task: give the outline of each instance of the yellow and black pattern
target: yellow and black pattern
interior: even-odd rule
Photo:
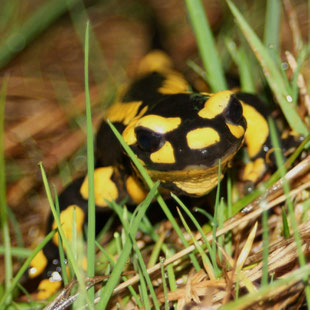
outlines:
[[[263,106],[257,96],[227,91],[211,94],[189,92],[189,87],[182,75],[174,71],[168,57],[159,50],[147,55],[140,64],[137,79],[129,86],[121,91],[115,103],[106,113],[106,117],[112,121],[147,170],[153,180],[160,180],[162,189],[185,195],[198,197],[206,194],[217,185],[219,159],[221,163],[222,174],[243,144],[247,145],[250,161],[244,170],[244,181],[257,182],[266,172],[265,156],[271,147],[269,137],[269,130]],[[120,201],[127,199],[128,204],[138,204],[145,198],[146,193],[142,182],[105,121],[104,120],[97,134],[97,141],[95,179],[95,201],[98,212],[108,212],[107,201]],[[33,278],[42,278],[39,288],[39,298],[45,298],[55,292],[60,286],[61,280],[56,236],[32,262],[28,275]],[[83,224],[87,217],[88,181],[87,176],[74,181],[59,197],[61,217],[68,227],[64,227],[70,240],[72,211],[75,207],[78,230],[82,231]],[[55,225],[51,219],[47,230],[53,229]]]

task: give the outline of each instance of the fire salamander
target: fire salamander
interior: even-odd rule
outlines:
[[[219,159],[223,173],[242,145],[246,145],[250,160],[244,169],[243,180],[255,183],[264,175],[267,167],[265,159],[266,155],[271,148],[268,125],[262,102],[254,95],[224,91],[213,94],[203,93],[193,93],[182,75],[173,70],[170,59],[161,51],[152,51],[141,61],[136,80],[120,93],[115,103],[108,109],[106,116],[122,134],[123,138],[135,153],[153,180],[160,180],[161,191],[197,197],[205,195],[217,185]],[[145,198],[146,192],[142,181],[107,124],[104,120],[98,132],[96,143],[96,163],[94,179],[95,187],[95,201],[98,212],[107,208],[106,200],[122,201],[126,198],[128,204],[138,204]],[[61,287],[61,279],[58,254],[58,238],[56,234],[53,240],[32,260],[28,272],[28,277],[39,279],[38,299],[48,298]],[[69,185],[59,197],[61,213],[60,218],[68,239],[72,238],[71,225],[74,208],[77,230],[81,232],[87,216],[88,180],[87,176],[78,179]],[[50,217],[48,231],[57,227],[51,216]]]

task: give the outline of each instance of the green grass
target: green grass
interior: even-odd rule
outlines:
[[[79,267],[76,259],[75,258],[75,253],[73,252],[72,245],[67,239],[62,228],[60,221],[59,215],[56,210],[52,197],[47,178],[42,163],[40,163],[40,168],[44,185],[50,208],[57,226],[58,232],[60,235],[65,248],[66,248],[66,252],[69,262],[72,266],[75,275],[78,281],[80,288],[82,294],[88,305],[90,309],[94,309],[92,302],[89,298],[87,294],[86,288],[83,275]]]
[[[227,85],[222,66],[219,58],[218,53],[211,29],[207,19],[205,13],[201,0],[185,0],[185,2],[189,16],[196,39],[201,58],[205,69],[207,78],[207,82],[209,82],[211,90],[215,92],[227,89]]]
[[[0,177],[0,225],[3,243],[4,245],[5,281],[5,289],[9,290],[13,275],[12,256],[10,242],[10,237],[7,212],[6,193],[5,167],[4,156],[4,117],[5,105],[7,86],[7,79],[5,78],[2,83],[1,87],[0,98],[0,172],[1,170]],[[8,299],[3,301],[9,302],[11,297],[9,294],[7,297]]]
[[[86,25],[85,36],[85,61],[84,59],[85,67],[84,66],[85,74],[85,83],[86,105],[87,132],[87,159],[88,167],[87,171],[88,175],[88,222],[87,245],[87,258],[88,264],[87,271],[88,277],[95,277],[95,238],[96,240],[95,231],[95,203],[94,180],[94,147],[93,130],[90,99],[89,88],[88,66],[89,58],[89,20]],[[89,298],[92,302],[94,299],[94,288],[89,288]]]

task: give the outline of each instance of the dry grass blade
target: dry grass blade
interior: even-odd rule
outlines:
[[[293,43],[295,54],[297,56],[298,52],[302,47],[302,38],[300,28],[299,30],[298,19],[297,14],[290,0],[282,0],[288,19],[289,24],[292,35],[291,36]]]
[[[301,101],[304,105],[307,111],[309,117],[310,115],[310,96],[307,91],[307,88],[306,83],[302,74],[300,72],[298,75],[297,83],[299,91],[300,99]],[[285,51],[285,54],[288,62],[294,74],[297,68],[297,64],[296,60],[292,54],[288,51]]]

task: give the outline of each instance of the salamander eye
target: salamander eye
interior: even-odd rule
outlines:
[[[230,123],[235,124],[239,123],[243,116],[243,110],[242,106],[240,102],[236,97],[232,95],[230,98],[229,102],[224,112],[224,116],[226,120]]]
[[[164,144],[164,140],[163,136],[153,131],[146,128],[140,127],[139,127],[135,129],[135,132],[138,144],[141,149],[147,152],[153,152],[159,149]]]

